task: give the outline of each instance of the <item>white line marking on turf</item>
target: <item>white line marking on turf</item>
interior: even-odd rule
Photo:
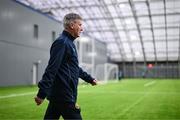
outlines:
[[[15,94],[12,94],[4,96],[0,96],[0,99],[7,98],[15,97],[22,96],[31,95],[36,93],[34,92],[29,92],[25,93]]]
[[[150,82],[149,82],[145,84],[144,83],[144,87],[147,87],[152,85],[156,83],[156,81],[152,81]]]
[[[138,99],[132,104],[121,112],[120,115],[121,117],[123,115],[136,105],[140,103],[144,98],[146,95],[143,96]]]
[[[101,94],[109,94],[107,93],[112,94],[136,94],[134,95],[140,94],[138,95],[142,94],[145,95],[143,94],[147,94],[150,95],[148,94],[157,95],[180,95],[180,93],[178,92],[147,92],[133,91],[118,91],[120,92],[116,91],[95,91],[97,92],[82,90],[84,91],[79,91],[79,93],[88,94],[98,94],[96,93]]]
[[[14,109],[16,107],[23,106],[27,105],[26,106],[31,104],[31,102],[25,102],[27,101],[23,102],[19,102],[15,104],[12,103],[8,104],[3,104],[0,106],[0,110]],[[7,120],[9,120],[8,118]],[[21,120],[20,118],[19,120]],[[15,120],[16,120],[16,119],[15,118]]]

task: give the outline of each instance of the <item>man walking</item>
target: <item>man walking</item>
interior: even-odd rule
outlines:
[[[44,119],[59,119],[61,115],[64,119],[82,119],[80,112],[80,108],[76,106],[77,94],[78,79],[79,77],[89,83],[93,85],[97,85],[97,81],[79,67],[78,62],[77,52],[75,46],[73,42],[77,37],[79,37],[81,32],[83,31],[82,26],[82,19],[80,15],[74,13],[70,13],[66,15],[65,16],[63,20],[64,29],[62,33],[58,39],[52,44],[50,52],[50,58],[48,64],[40,82],[38,84],[39,90],[37,96],[35,97],[35,101],[37,105],[40,105],[46,97],[49,101],[48,107],[45,114]]]

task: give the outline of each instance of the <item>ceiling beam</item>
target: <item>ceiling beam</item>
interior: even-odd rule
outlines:
[[[126,57],[122,44],[121,39],[117,31],[117,27],[114,22],[113,19],[110,19],[106,22],[108,23],[110,27],[115,28],[111,30],[113,31],[111,31],[115,38],[119,38],[120,39],[115,39],[117,46],[118,44],[118,49],[120,53],[122,60],[123,61],[124,61]],[[107,6],[104,1],[105,0],[100,0],[102,1],[99,1],[102,6],[103,7],[99,7],[102,8],[105,12],[106,14],[103,15],[113,18],[112,17],[108,8],[107,7]]]
[[[118,16],[122,16],[122,19],[119,19],[122,25],[123,29],[123,32],[124,30],[127,37],[127,41],[130,47],[130,50],[133,57],[133,61],[136,61],[135,52],[134,50],[133,52],[132,45],[129,31],[125,22],[125,17],[124,19],[123,15],[121,11],[117,6],[117,5],[114,4],[114,7],[118,15]],[[118,31],[117,32],[119,31],[118,28],[116,28]],[[113,4],[113,1],[111,0],[112,2]],[[114,0],[114,2],[115,2],[115,1]],[[112,17],[112,19],[113,19],[113,18]],[[114,22],[114,24],[115,24],[115,23]],[[120,33],[118,33],[118,34],[119,34]]]
[[[172,42],[176,42],[179,41],[179,37],[178,39],[167,39]],[[158,39],[158,40],[155,41],[157,42],[164,42],[166,40],[162,39]],[[151,39],[147,40],[143,40],[146,42],[144,43],[149,42],[153,42],[153,40]],[[132,40],[131,42],[133,43],[131,44],[136,43],[140,41],[138,41]],[[115,43],[112,41],[107,41],[104,43]],[[128,43],[128,41],[123,41],[123,43]]]
[[[158,51],[158,54],[165,54],[167,53],[165,52],[167,51]],[[154,51],[146,51],[147,54],[154,54]],[[173,54],[175,52],[179,52],[177,51],[170,51],[168,52]],[[126,54],[130,54],[132,53],[126,52]],[[114,53],[112,56],[115,55]],[[165,55],[165,59],[166,57],[166,55]],[[118,55],[117,53],[116,55]]]
[[[155,62],[157,65],[157,56],[156,51],[157,53],[156,48],[155,39],[154,32],[152,19],[150,7],[149,2],[149,0],[147,0],[146,3],[148,10],[148,11],[150,22],[152,35],[153,44],[154,50]]]
[[[154,30],[152,31],[157,30],[165,29],[165,27],[154,27],[153,25],[153,27]],[[179,29],[179,27],[177,26],[169,26],[166,28],[171,29]],[[140,27],[141,30],[151,30],[152,28],[150,27],[151,28],[144,27]],[[84,31],[89,32],[95,32],[99,30],[93,30],[89,28],[88,29]],[[125,28],[129,31],[134,31],[138,29],[135,28]],[[105,29],[102,31],[107,32],[112,31],[112,29]],[[117,28],[118,31],[124,31],[124,28],[120,29]],[[99,28],[99,27],[98,26],[98,28]]]
[[[107,17],[103,18],[105,17],[100,17],[96,18],[98,17],[95,17],[91,18],[86,18],[83,20],[98,20],[111,19],[111,17]],[[176,15],[180,16],[180,13],[176,13],[178,12],[174,13],[166,13],[167,16],[176,16]],[[158,13],[160,14],[151,14],[152,17],[164,17],[164,14]],[[138,18],[149,17],[149,15],[139,15],[137,16]],[[132,18],[132,20],[134,16],[130,16],[132,15],[128,16],[122,16],[125,18]],[[112,18],[117,19],[122,19],[122,17],[120,16],[116,17],[118,16]]]
[[[166,9],[166,0],[163,0],[164,6],[164,12],[165,26],[165,34],[166,48],[166,59],[168,63],[168,44],[167,35],[168,37],[167,32],[167,16],[166,12],[167,14]]]
[[[129,0],[129,5],[130,3],[131,8],[135,21],[139,35],[141,45],[143,54],[144,61],[144,65],[146,65],[146,58],[144,44],[142,38],[142,36],[139,24],[136,11],[135,10],[134,2],[131,0]]]
[[[48,8],[39,8],[39,10],[46,12],[48,12],[52,10],[67,9],[74,8],[72,9],[82,8],[87,7],[85,8],[99,7],[97,8],[102,7],[102,5],[97,3],[89,4],[84,3],[86,2],[81,2],[85,4],[81,4],[77,5],[76,3],[74,6],[72,1],[71,5],[72,4],[71,6],[66,5],[65,7],[61,7],[60,5],[55,5],[51,6]],[[118,6],[122,4],[129,4],[129,2],[113,2],[105,5],[114,6]],[[151,3],[155,2],[153,3],[162,2],[162,0],[153,0],[155,1],[151,0]],[[145,3],[145,1],[134,1],[135,4],[141,3]],[[27,1],[31,6],[35,6],[32,1]],[[179,0],[175,0],[173,1],[177,1]],[[61,3],[64,4],[66,3]]]
[[[92,22],[95,23],[93,25],[96,29],[97,31],[95,32],[100,32],[98,33],[103,34],[104,30],[103,32],[102,29],[98,29],[100,28],[97,23],[96,21]],[[85,34],[86,32],[88,36],[92,38],[93,38],[92,36],[91,34],[90,36],[90,33],[85,31],[84,29]],[[87,13],[89,14],[87,15],[92,15],[88,13],[89,12],[91,12],[86,10],[88,9],[84,9],[86,13]],[[101,36],[102,38],[100,39],[106,39],[105,36]],[[88,29],[90,25],[88,24],[87,24],[88,25],[87,27]],[[90,16],[93,17],[93,16],[94,15]],[[98,38],[94,38],[95,39],[96,39]],[[81,4],[80,2],[79,4]],[[95,13],[94,12],[94,14],[95,14]],[[84,22],[84,19],[83,20]]]
[[[98,7],[98,8],[103,6],[100,4],[95,3],[93,4],[89,4],[89,5],[85,3],[85,4],[74,5],[68,6],[67,5],[64,7],[59,6],[61,5],[57,6],[59,5],[55,6],[51,6],[50,8],[44,8],[38,9],[45,12],[47,12],[52,10],[67,9],[74,8],[72,9],[82,8],[87,7],[85,8]],[[107,5],[111,6],[109,5],[116,6],[114,5],[119,6],[121,4],[129,4],[129,2],[113,2],[109,4],[105,4]],[[145,1],[133,1],[137,4],[138,3],[145,3]],[[29,1],[28,2],[28,3],[34,6],[33,2]],[[155,0],[157,1],[151,1],[153,2],[157,2],[162,0]],[[99,2],[101,2],[100,0]]]

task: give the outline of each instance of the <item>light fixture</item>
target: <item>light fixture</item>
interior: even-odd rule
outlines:
[[[131,40],[136,40],[137,38],[138,37],[134,35],[130,35]]]
[[[135,55],[138,56],[140,55],[140,52],[139,51],[135,51]]]
[[[131,24],[132,23],[130,19],[126,19],[125,22],[127,25]]]
[[[126,5],[124,4],[119,4],[119,7],[122,9],[126,7]]]

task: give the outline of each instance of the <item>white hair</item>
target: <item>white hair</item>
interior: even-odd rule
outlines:
[[[73,13],[68,13],[70,14],[66,14],[63,20],[63,24],[64,28],[68,28],[71,23],[78,19],[81,20],[82,20],[82,18],[79,14]]]

